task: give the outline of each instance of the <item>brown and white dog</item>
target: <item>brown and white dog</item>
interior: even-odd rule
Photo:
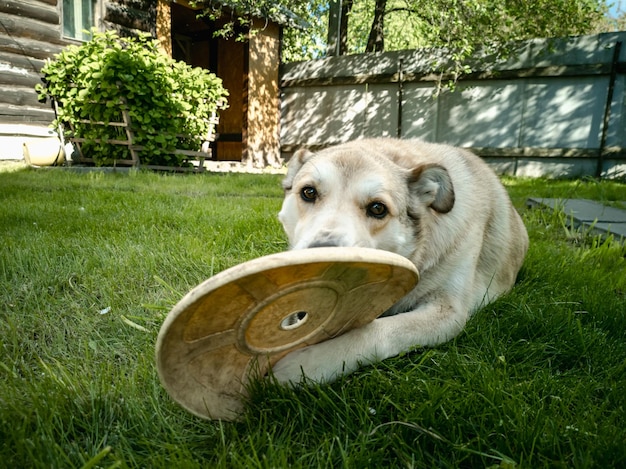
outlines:
[[[312,381],[331,381],[341,375],[352,372],[361,364],[368,364],[388,358],[417,346],[433,346],[452,339],[463,329],[472,312],[506,292],[513,286],[528,247],[528,237],[525,227],[498,178],[485,162],[470,152],[454,147],[415,140],[365,139],[336,146],[316,153],[300,150],[291,159],[284,182],[285,198],[279,216],[293,249],[327,246],[358,246],[390,251],[406,257],[415,264],[420,274],[419,284],[381,317],[369,324],[327,341],[294,351],[276,363],[272,372],[279,382],[300,383],[303,374]]]

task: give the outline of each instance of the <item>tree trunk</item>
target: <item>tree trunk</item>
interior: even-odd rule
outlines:
[[[374,17],[370,31],[366,48],[366,52],[382,52],[384,49],[384,17],[387,0],[376,0],[374,13]]]
[[[345,55],[348,51],[347,40],[348,42],[348,23],[349,15],[353,5],[353,0],[343,0],[341,8],[340,29],[340,55]]]

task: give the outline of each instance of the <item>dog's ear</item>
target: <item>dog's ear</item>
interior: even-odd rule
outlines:
[[[455,196],[453,184],[448,171],[442,166],[435,164],[425,164],[417,167],[410,171],[409,180],[408,182],[411,193],[417,196],[421,202],[440,213],[448,213],[454,205],[455,201]]]
[[[287,173],[282,183],[283,189],[286,191],[291,190],[294,178],[297,173],[307,160],[314,155],[308,149],[302,148],[296,151],[290,159],[288,165]]]

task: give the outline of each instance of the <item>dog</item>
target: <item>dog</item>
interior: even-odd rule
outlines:
[[[357,140],[319,151],[298,150],[291,158],[283,184],[285,195],[278,217],[287,235],[292,250],[326,246],[375,248],[400,254],[414,263],[420,273],[420,280],[414,289],[380,317],[369,324],[323,342],[291,352],[273,366],[272,373],[278,382],[298,385],[304,379],[315,382],[330,382],[365,365],[377,362],[417,347],[435,346],[453,338],[461,332],[473,312],[511,289],[523,262],[529,242],[525,226],[498,178],[485,162],[471,152],[455,147],[416,140],[381,139]]]

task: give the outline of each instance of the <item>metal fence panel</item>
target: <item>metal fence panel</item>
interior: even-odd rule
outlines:
[[[299,146],[318,148],[358,138],[385,136],[422,139],[470,148],[504,172],[534,175],[593,175],[614,176],[626,174],[626,46],[620,50],[617,44],[626,40],[626,32],[557,40],[537,40],[519,44],[517,53],[506,62],[489,64],[484,69],[457,83],[454,91],[444,88],[438,91],[437,76],[428,71],[429,53],[442,57],[442,51],[406,51],[338,57],[284,66],[282,76],[282,97],[281,144],[286,157]]]

